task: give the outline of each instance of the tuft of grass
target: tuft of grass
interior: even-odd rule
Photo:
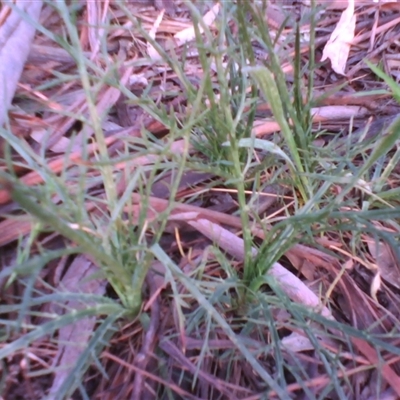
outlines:
[[[121,396],[127,399],[134,389],[120,387],[120,373],[136,383],[145,372],[146,384],[159,398],[220,398],[234,392],[238,398],[255,396],[285,399],[300,393],[309,399],[330,397],[349,398],[353,393],[357,368],[372,369],[363,358],[363,364],[356,364],[363,343],[376,349],[380,357],[400,354],[393,340],[397,335],[380,324],[386,317],[395,328],[400,326],[396,317],[385,314],[380,306],[360,291],[346,267],[349,261],[371,266],[371,257],[366,251],[366,236],[387,244],[400,261],[398,246],[399,218],[397,189],[387,186],[387,179],[394,176],[400,153],[392,150],[399,137],[400,123],[396,120],[385,134],[355,146],[350,135],[327,144],[325,148],[316,145],[312,118],[316,34],[315,1],[310,16],[309,50],[305,58],[302,52],[301,20],[289,32],[283,28],[272,32],[264,20],[265,6],[240,0],[236,3],[224,0],[214,28],[207,27],[193,3],[187,4],[196,34],[194,42],[181,49],[162,48],[125,2],[115,2],[115,15],[123,14],[125,26],[110,17],[102,27],[106,33],[100,41],[98,59],[92,61],[81,45],[79,21],[81,6],[61,1],[52,5],[63,27],[63,38],[42,27],[41,32],[69,52],[75,63],[72,72],[54,72],[53,81],[39,84],[36,90],[47,90],[72,81],[81,88],[86,109],[74,117],[83,127],[72,135],[61,170],[52,170],[46,143],[36,152],[24,140],[3,127],[0,134],[7,144],[0,173],[1,188],[9,193],[17,212],[30,214],[34,223],[31,233],[16,246],[16,256],[0,274],[5,291],[17,287],[19,293],[0,306],[0,312],[10,318],[2,318],[0,358],[3,362],[19,355],[25,355],[42,341],[55,343],[60,330],[91,318],[96,322],[85,348],[76,359],[58,393],[61,399],[79,394],[82,398],[100,397],[102,384],[92,389],[89,380],[95,378],[121,390]],[[67,292],[48,279],[47,266],[62,259],[65,267],[80,254],[99,267],[99,272],[87,280],[104,279],[108,284],[105,294]],[[104,106],[102,96],[109,87],[118,91],[129,105],[163,127],[155,132],[142,123],[132,136],[116,136],[117,150],[110,144],[105,125],[116,112],[117,105]],[[131,36],[127,26],[159,52],[161,60],[110,60],[106,38],[118,29]],[[292,300],[280,281],[269,274],[277,261],[303,279],[337,318],[325,318],[304,300]],[[229,248],[223,236],[206,241],[196,228],[198,222],[219,225],[238,239],[242,249]],[[268,137],[255,137],[254,122],[260,120],[258,106],[262,101],[281,130]],[[144,65],[151,71],[148,86],[138,96],[121,77],[124,71],[140,69]],[[367,317],[351,320],[352,314],[340,309],[340,301],[350,307],[353,299],[358,308],[374,309]],[[37,173],[44,183],[29,187],[17,172],[20,167]],[[158,89],[162,78],[159,66],[172,70],[173,90]],[[210,175],[206,182],[183,185],[185,177],[205,172]],[[69,300],[76,300],[82,307],[60,313],[47,311],[56,304],[63,310]],[[187,68],[191,49],[196,51],[196,66],[202,73],[194,77]],[[265,194],[278,196],[267,211],[257,212]],[[57,249],[47,248],[43,237],[61,238]],[[293,75],[290,83],[282,67],[284,61],[292,66]],[[178,86],[184,100],[177,106],[171,101]],[[71,161],[74,146],[81,148],[78,162]],[[158,184],[166,191],[163,199],[154,196]],[[263,49],[264,60],[256,59],[255,46]],[[42,374],[57,374],[58,368],[42,369]],[[58,116],[70,117],[72,112],[64,110]],[[165,200],[167,205],[161,208],[155,200]],[[304,349],[295,347],[300,336]],[[140,354],[148,363],[142,368]]]

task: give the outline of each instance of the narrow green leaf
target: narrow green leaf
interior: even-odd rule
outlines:
[[[240,147],[250,148],[254,148],[272,153],[282,158],[289,163],[293,170],[295,170],[294,164],[288,156],[279,146],[272,142],[266,140],[254,138],[244,138],[239,140],[238,145]],[[229,145],[228,141],[222,145]]]
[[[225,332],[232,342],[245,357],[251,366],[268,385],[273,390],[274,390],[280,399],[287,399],[288,397],[286,392],[282,390],[272,377],[260,364],[239,337],[234,332],[227,322],[210,303],[200,291],[182,271],[169,257],[159,245],[157,243],[151,247],[151,249],[157,259],[161,262],[171,271],[174,276],[182,282],[190,293],[195,297],[199,304],[201,306],[206,310]]]
[[[121,306],[116,303],[114,304],[104,304],[83,310],[73,311],[56,319],[43,324],[39,326],[35,329],[10,343],[3,346],[0,350],[0,360],[5,358],[13,354],[30,346],[31,343],[43,337],[44,336],[51,335],[58,329],[76,322],[86,317],[116,314],[123,315],[124,311]]]

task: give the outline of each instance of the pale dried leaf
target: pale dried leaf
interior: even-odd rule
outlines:
[[[312,108],[311,112],[314,121],[317,122],[323,120],[341,119],[345,119],[365,116],[368,114],[368,110],[366,108],[357,106],[324,106],[326,107]]]
[[[163,9],[159,14],[150,31],[149,30],[149,35],[154,41],[158,30],[165,12]],[[153,45],[149,42],[148,44],[147,42],[147,52],[151,60],[156,61],[160,60],[162,58],[158,51],[155,49]]]
[[[371,296],[377,303],[378,301],[377,294],[381,287],[381,276],[379,272],[377,272],[374,277],[371,283],[371,289],[370,287]]]
[[[181,31],[175,34],[174,37],[177,46],[180,46],[195,39],[195,30],[193,26]],[[216,3],[203,17],[203,21],[206,26],[210,26],[215,20],[219,12],[220,8],[220,4]],[[199,29],[200,33],[203,33],[203,29],[200,24]]]
[[[323,61],[329,58],[331,61],[332,68],[337,74],[345,75],[344,71],[345,69],[351,45],[355,32],[356,20],[356,16],[354,12],[354,0],[349,0],[349,5],[343,12],[339,21],[324,49],[321,61]]]
[[[1,23],[0,30],[0,126],[2,126],[6,119],[7,112],[9,108],[25,63],[29,54],[31,45],[35,32],[35,27],[24,19],[19,12],[12,10]],[[19,0],[14,4],[36,22],[39,18],[42,6],[42,0],[34,0],[30,1]]]
[[[107,13],[108,5],[110,0],[106,0],[103,2],[94,2],[90,1],[86,3],[87,8],[88,20],[88,37],[91,50],[91,60],[95,59],[98,53],[100,46],[102,38],[105,32],[105,29],[101,27],[104,25]],[[103,7],[103,10],[100,8]]]
[[[55,396],[77,361],[84,350],[93,332],[94,327],[96,323],[96,318],[92,317],[88,317],[77,322],[66,326],[60,329],[58,335],[59,347],[54,361],[55,365],[63,366],[60,368],[56,368],[53,383],[50,392],[50,396]],[[60,290],[64,290],[70,293],[81,293],[101,295],[105,294],[106,281],[99,279],[91,279],[92,275],[98,272],[98,268],[84,256],[77,256],[69,267],[67,272],[60,283]],[[66,309],[75,310],[79,310],[88,305],[83,305],[77,301],[69,301],[65,303]]]
[[[292,352],[296,352],[309,351],[314,349],[314,346],[308,338],[304,336],[297,332],[293,332],[288,336],[284,337],[281,342],[281,346],[284,350],[288,350]]]
[[[291,334],[282,338],[280,345],[284,350],[288,350],[291,352],[296,352],[311,351],[315,349],[315,344],[311,343],[310,338],[306,337],[304,333],[296,332],[292,332]],[[331,349],[335,349],[338,347],[334,340],[326,335],[317,335],[320,342]]]

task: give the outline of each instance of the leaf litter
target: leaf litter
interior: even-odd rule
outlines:
[[[273,227],[290,216],[298,199],[287,182],[278,182],[279,191],[269,189],[262,193],[275,199],[266,207],[250,213],[249,226],[238,216],[238,195],[227,182],[228,177],[190,162],[182,175],[162,170],[163,163],[179,156],[197,156],[199,147],[173,135],[177,127],[196,106],[189,102],[188,82],[199,90],[204,71],[196,41],[200,34],[205,43],[219,32],[223,5],[211,2],[191,5],[164,0],[154,2],[81,2],[76,11],[78,39],[84,51],[74,54],[65,38],[66,27],[58,9],[45,1],[38,22],[48,31],[37,32],[28,56],[20,52],[17,69],[13,66],[7,46],[25,35],[16,31],[8,33],[6,24],[16,17],[12,5],[1,7],[1,32],[7,34],[0,52],[3,81],[9,82],[6,99],[0,98],[7,127],[19,141],[1,138],[1,172],[13,171],[23,184],[33,188],[46,187],[50,177],[60,177],[70,195],[83,190],[88,194],[82,206],[83,215],[95,224],[69,224],[74,228],[95,236],[99,233],[90,226],[106,230],[103,218],[108,212],[101,168],[110,166],[115,178],[118,198],[125,197],[127,203],[120,206],[125,226],[142,227],[140,238],[157,237],[156,227],[162,228],[159,243],[166,253],[198,285],[237,334],[238,342],[232,341],[224,329],[213,324],[182,282],[162,263],[153,261],[145,282],[145,300],[139,320],[117,319],[103,339],[100,328],[107,326],[105,317],[91,316],[61,327],[12,351],[14,341],[63,312],[84,310],[94,304],[79,297],[84,294],[117,297],[91,254],[55,256],[35,276],[33,267],[19,260],[42,255],[44,250],[56,251],[75,246],[23,211],[14,199],[12,186],[0,176],[1,281],[3,352],[3,398],[18,398],[28,393],[30,398],[58,398],[58,391],[69,382],[71,369],[82,374],[80,387],[68,395],[80,399],[84,391],[91,398],[262,398],[268,389],[269,398],[284,398],[281,391],[268,385],[244,356],[241,345],[248,347],[266,373],[278,380],[282,372],[287,378],[283,391],[289,399],[324,395],[328,398],[393,398],[400,395],[398,352],[398,226],[395,217],[373,222],[383,236],[354,237],[350,228],[338,229],[338,223],[360,225],[367,233],[372,223],[362,217],[367,201],[382,209],[384,202],[379,196],[374,200],[356,191],[346,195],[339,181],[332,186],[343,200],[341,216],[332,212],[325,224],[314,224],[315,239],[297,237],[287,244],[255,287],[262,294],[254,299],[262,305],[240,309],[240,279],[246,254],[243,230],[248,228],[256,245],[279,234]],[[311,145],[344,153],[357,164],[363,162],[353,147],[372,141],[393,122],[400,109],[385,85],[369,71],[362,59],[382,59],[385,72],[397,80],[398,24],[399,9],[395,2],[354,2],[331,2],[328,9],[320,12],[316,30],[315,52],[321,62],[314,72],[312,122],[315,132],[322,132]],[[310,28],[306,5],[277,3],[268,6],[264,19],[276,41],[275,47],[288,83],[293,82],[295,47],[287,40],[294,37],[294,20],[306,21],[299,27],[306,39]],[[274,149],[281,126],[275,119],[269,102],[258,97],[251,133]],[[319,352],[327,350],[342,362],[335,375],[341,383],[333,385]],[[327,55],[333,32],[347,33],[342,25],[346,12],[351,22],[357,17],[352,33],[339,38],[341,48]],[[92,107],[79,74],[79,56],[90,61]],[[150,177],[152,169],[157,171],[145,194],[128,191],[132,176],[143,179]],[[397,189],[397,170],[380,159],[371,180],[381,171],[386,171],[392,191]],[[89,121],[97,115],[109,159],[101,159],[101,143],[93,139],[96,129]],[[164,61],[163,52],[186,59],[182,69],[173,68]],[[63,192],[50,189],[50,202],[59,207],[69,204]],[[297,325],[292,320],[301,307],[310,312],[308,326]],[[275,253],[250,248],[257,263]],[[195,30],[190,11],[196,6],[203,22]],[[269,156],[245,141],[247,150],[259,159]],[[309,41],[302,41],[299,51],[305,61],[309,55]],[[273,177],[275,167],[265,163],[264,182]],[[260,62],[268,60],[268,53],[254,42]],[[162,112],[140,102],[141,95],[154,102]],[[218,65],[211,80],[218,93]],[[278,282],[277,292],[272,292],[271,274]],[[349,327],[349,331],[339,332],[337,321]],[[360,196],[360,205],[351,202],[349,196]],[[295,308],[284,309],[289,297]],[[160,139],[168,151],[154,145]],[[174,119],[163,118],[166,113],[173,111]],[[135,175],[139,166],[151,168]],[[43,156],[39,169],[32,166]],[[323,52],[333,63],[324,63]],[[234,20],[227,26],[235,33]],[[339,66],[332,57],[341,56]],[[54,303],[45,296],[56,295]],[[31,31],[29,23],[19,25]],[[133,98],[121,88],[129,88]],[[76,370],[78,363],[89,364]],[[65,291],[73,297],[63,299]],[[110,20],[114,29],[106,28]],[[323,391],[329,383],[330,393]],[[85,360],[85,349],[91,349]]]

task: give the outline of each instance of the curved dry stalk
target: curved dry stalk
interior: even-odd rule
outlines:
[[[268,274],[272,275],[280,285],[281,289],[286,293],[291,300],[316,310],[320,310],[321,315],[329,319],[334,319],[330,311],[327,307],[322,305],[320,299],[297,277],[277,262],[269,269]],[[189,224],[218,245],[221,248],[239,260],[244,260],[244,253],[245,249],[243,240],[224,228],[206,219],[188,220]],[[254,258],[257,254],[257,250],[254,248],[250,249]]]

